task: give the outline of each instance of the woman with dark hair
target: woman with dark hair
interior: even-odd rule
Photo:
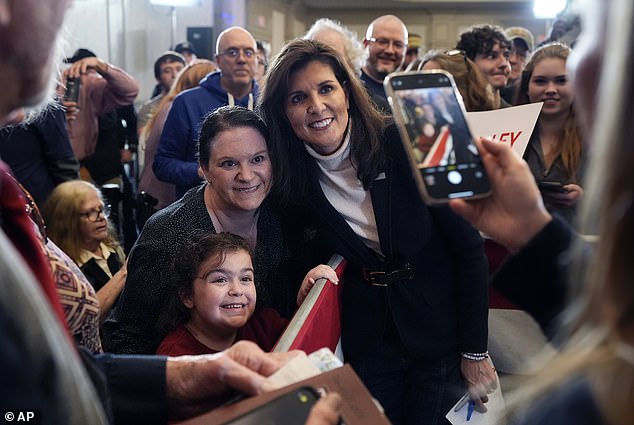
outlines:
[[[128,353],[154,353],[164,334],[156,328],[157,319],[164,306],[168,292],[169,267],[175,254],[192,231],[230,232],[243,237],[254,251],[254,261],[260,305],[274,308],[284,316],[289,317],[295,309],[296,288],[290,285],[291,264],[287,233],[278,215],[266,199],[273,181],[271,159],[267,146],[268,130],[263,121],[253,112],[241,107],[222,107],[209,114],[203,122],[199,139],[199,164],[205,183],[188,191],[182,198],[149,218],[129,256],[127,287],[123,294],[114,322],[107,322],[103,332],[112,333],[113,351]]]
[[[495,388],[495,375],[487,359],[487,299],[486,264],[480,236],[472,227],[445,207],[429,208],[420,198],[396,127],[384,123],[355,74],[334,50],[317,41],[295,40],[285,46],[270,67],[259,107],[271,133],[271,156],[276,159],[276,185],[281,197],[312,220],[319,238],[329,249],[342,255],[348,262],[344,275],[342,318],[342,346],[345,359],[350,362],[373,394],[380,401],[392,423],[439,423],[465,389],[464,377],[481,410],[488,390]]]
[[[559,43],[552,43],[539,48],[533,53],[522,74],[515,102],[518,105],[537,102],[544,102],[541,111],[523,157],[528,164],[541,190],[545,205],[550,212],[559,214],[571,223],[575,212],[577,203],[583,194],[583,190],[579,183],[584,162],[582,140],[573,103],[575,94],[566,69],[567,59],[571,51],[569,47]]]

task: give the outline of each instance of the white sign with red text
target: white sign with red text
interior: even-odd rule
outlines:
[[[467,121],[472,133],[475,138],[482,137],[503,143],[509,143],[517,154],[522,158],[542,107],[542,103],[540,102],[495,110],[479,112],[467,112],[466,117]]]

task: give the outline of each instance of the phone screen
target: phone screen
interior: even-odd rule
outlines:
[[[314,388],[308,387],[300,387],[280,396],[242,416],[224,424],[226,425],[270,425],[301,424],[305,423],[312,407],[320,397]]]
[[[537,184],[538,184],[538,188],[542,191],[546,191],[562,193],[567,193],[567,190],[563,187],[564,185],[563,183],[555,181],[538,181]]]
[[[66,89],[64,95],[64,100],[68,101],[77,102],[79,98],[79,90],[81,82],[81,78],[69,78],[66,82]]]
[[[490,192],[488,180],[465,118],[461,99],[450,74],[440,71],[392,74],[385,83],[394,117],[415,170],[415,176],[425,198],[432,202],[445,202],[453,198],[480,197]]]

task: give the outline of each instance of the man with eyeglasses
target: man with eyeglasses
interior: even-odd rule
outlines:
[[[217,40],[215,57],[219,70],[209,74],[201,81],[200,86],[180,93],[175,99],[166,121],[152,167],[155,174],[161,180],[176,185],[176,195],[179,199],[187,190],[200,184],[201,178],[198,172],[198,164],[196,159],[197,141],[200,125],[204,116],[222,106],[237,105],[252,109],[260,87],[254,79],[256,67],[256,41],[250,33],[242,27],[233,26],[220,33]]]
[[[368,27],[363,43],[368,55],[366,62],[361,71],[361,79],[364,83],[372,99],[380,111],[386,113],[391,113],[383,85],[384,78],[389,74],[400,69],[404,61],[408,37],[408,31],[404,23],[397,17],[393,15],[383,15],[372,21]]]

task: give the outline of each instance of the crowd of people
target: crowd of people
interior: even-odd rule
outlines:
[[[47,423],[161,423],[188,418],[226,402],[237,391],[255,395],[270,388],[266,378],[297,354],[269,352],[317,279],[343,283],[341,303],[341,353],[394,424],[446,424],[445,415],[466,391],[481,414],[498,381],[488,352],[490,286],[533,317],[560,351],[508,397],[508,422],[520,424],[627,423],[632,416],[634,357],[632,269],[628,256],[633,224],[629,134],[632,92],[631,59],[621,53],[631,48],[634,6],[625,0],[582,0],[581,20],[564,20],[540,45],[526,28],[479,25],[466,29],[447,50],[421,51],[422,41],[395,14],[376,17],[361,40],[341,23],[324,18],[273,55],[244,28],[231,26],[218,35],[214,61],[197,58],[192,45],[184,42],[159,56],[154,65],[155,93],[136,114],[132,106],[140,87],[133,77],[84,48],[65,60],[70,65],[57,77],[54,47],[66,8],[64,0],[8,0],[0,3],[0,76],[13,79],[16,88],[0,95],[0,164],[0,269],[5,277],[0,288],[0,405],[3,409],[38,407]],[[542,108],[522,159],[507,146],[481,138],[475,141],[491,183],[492,195],[478,200],[455,199],[443,206],[430,206],[421,198],[382,83],[393,71],[439,70],[452,74],[467,111],[487,111],[541,101]],[[122,167],[136,154],[142,159],[139,188],[151,202],[148,215],[132,214],[129,176]],[[307,424],[337,424],[342,396],[330,392],[312,408]],[[434,110],[420,110],[421,122],[454,122],[444,99],[433,99]],[[494,275],[490,273],[491,254],[482,235],[509,253]],[[348,264],[340,277],[325,263],[334,252],[343,256]],[[51,78],[60,83],[49,91]]]

